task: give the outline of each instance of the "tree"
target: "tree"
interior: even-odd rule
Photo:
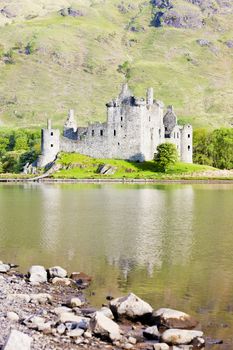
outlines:
[[[157,164],[159,168],[162,172],[166,172],[166,171],[168,167],[169,166],[177,162],[178,158],[178,155],[177,150],[175,145],[171,143],[161,143],[157,148],[157,153],[155,153],[154,158],[154,159]]]
[[[211,138],[212,147],[213,147],[212,153],[213,161],[213,165],[218,168],[223,169],[232,169],[233,167],[233,129],[228,128],[221,128],[213,131]]]

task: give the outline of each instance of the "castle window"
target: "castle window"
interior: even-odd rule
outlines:
[[[118,141],[118,146],[120,146],[120,143]]]
[[[190,138],[190,134],[188,134],[188,138]]]
[[[116,136],[116,130],[114,130],[114,136]]]
[[[161,129],[159,129],[159,137],[161,137]]]
[[[151,121],[151,117],[149,115],[149,123]]]
[[[165,131],[167,131],[167,127],[165,127]]]
[[[53,146],[53,144],[51,144],[51,149]]]
[[[175,131],[174,133],[174,139],[176,136]]]
[[[121,121],[123,121],[123,117],[121,115]]]
[[[53,136],[53,132],[51,132],[51,136]]]
[[[189,144],[188,146],[188,150],[189,152],[191,148]]]
[[[101,128],[100,132],[100,136],[103,136],[103,130]]]
[[[177,138],[179,138],[179,133],[177,133]]]
[[[93,137],[95,133],[93,129],[92,131],[92,135]]]

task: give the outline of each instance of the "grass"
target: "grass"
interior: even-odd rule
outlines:
[[[212,167],[194,164],[181,163],[177,163],[167,169],[166,173],[159,172],[154,161],[149,161],[141,163],[122,160],[110,159],[96,159],[88,156],[72,153],[73,154],[61,153],[56,163],[62,164],[62,170],[60,170],[53,175],[53,178],[58,179],[98,179],[100,178],[121,179],[179,179],[191,177],[196,173],[214,169]],[[116,172],[112,175],[103,175],[98,173],[97,170],[100,164],[106,164],[116,168]]]
[[[106,117],[105,104],[108,100],[118,94],[120,84],[126,79],[117,70],[119,65],[128,60],[132,66],[129,83],[135,94],[144,96],[146,87],[151,86],[155,88],[156,98],[164,101],[166,105],[173,104],[180,119],[191,122],[195,126],[207,126],[211,128],[222,126],[229,126],[232,122],[233,99],[232,82],[233,60],[233,50],[228,49],[223,42],[233,38],[232,20],[233,14],[215,16],[216,29],[211,21],[205,28],[196,30],[167,28],[154,28],[150,26],[152,6],[143,0],[134,0],[132,10],[121,14],[116,6],[121,2],[117,0],[102,1],[72,0],[73,5],[84,12],[84,16],[76,18],[62,17],[56,12],[47,12],[44,16],[29,20],[17,17],[13,23],[1,28],[0,44],[7,50],[14,47],[20,40],[24,46],[33,39],[37,50],[29,56],[14,49],[15,64],[9,65],[0,62],[0,124],[24,127],[40,127],[45,124],[48,117],[52,117],[55,127],[62,127],[68,108],[75,108],[79,125],[84,125],[89,121],[99,120],[104,121]],[[200,47],[195,41],[201,38],[208,39],[216,50],[208,47]],[[134,33],[126,28],[132,21],[140,31]],[[183,0],[176,0],[177,3],[183,4]],[[25,3],[20,0],[18,7]]]

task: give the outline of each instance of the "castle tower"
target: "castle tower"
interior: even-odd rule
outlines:
[[[57,155],[60,150],[60,132],[58,129],[54,129],[53,130],[52,125],[50,118],[47,122],[47,128],[42,129],[41,132],[41,155],[38,160],[37,165],[39,167],[43,167],[48,164],[54,161],[55,160]]]
[[[149,88],[147,89],[146,100],[146,104],[149,106],[153,105],[154,95],[154,93],[153,88]]]
[[[190,125],[184,125],[182,129],[181,130],[181,161],[187,163],[193,163],[193,133],[192,126]]]

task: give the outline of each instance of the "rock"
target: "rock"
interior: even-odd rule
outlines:
[[[53,310],[54,313],[59,316],[60,315],[63,313],[73,312],[72,311],[72,309],[64,306],[61,306],[56,308]]]
[[[2,350],[30,350],[31,348],[32,338],[25,334],[16,330],[11,330],[11,331]]]
[[[206,39],[199,39],[195,41],[202,47],[206,47],[205,46],[209,47],[211,44],[211,42]]]
[[[86,318],[81,316],[74,315],[73,313],[69,312],[62,312],[59,317],[59,321],[62,323],[71,322],[72,324],[72,322],[80,325],[80,326],[84,324],[82,323],[89,324],[89,319]],[[81,326],[80,328],[82,328]]]
[[[47,273],[44,267],[43,266],[35,265],[31,267],[29,271],[29,276],[30,274],[29,281],[33,284],[38,284],[47,282]]]
[[[148,339],[156,340],[160,339],[160,335],[161,336],[157,327],[158,326],[154,326],[146,328],[143,332],[143,336]]]
[[[79,285],[83,285],[87,286],[92,281],[92,277],[91,277],[88,275],[82,272],[73,272],[70,277],[73,280]]]
[[[50,294],[46,293],[40,293],[36,294],[31,294],[30,296],[31,302],[36,303],[43,304],[47,303],[51,303],[52,299],[52,296]]]
[[[231,49],[232,47],[233,49],[233,40],[229,40],[225,42],[226,46]]]
[[[198,323],[194,318],[187,314],[183,312],[167,308],[162,308],[158,310],[153,312],[152,318],[152,322],[156,324],[165,326],[169,328],[190,329],[196,327]]]
[[[110,308],[116,318],[128,318],[134,320],[139,319],[143,319],[145,320],[152,315],[152,311],[153,311],[152,307],[147,303],[132,293],[129,294],[129,295],[115,299],[110,302]]]
[[[57,328],[57,333],[61,335],[65,333],[66,329],[66,326],[64,324],[60,324]]]
[[[169,346],[165,343],[157,343],[159,344],[154,344],[154,350],[169,350]]]
[[[57,285],[69,286],[71,283],[70,279],[66,278],[64,278],[56,277],[52,279],[52,284]]]
[[[7,312],[7,316],[6,314],[7,319],[14,322],[18,322],[19,321],[19,317],[17,313],[13,312]]]
[[[128,338],[129,343],[135,345],[137,343],[137,339],[131,336]]]
[[[190,330],[172,329],[168,329],[170,330],[166,330],[162,335],[162,339],[165,343],[173,345],[185,345],[189,344],[196,338],[200,338],[203,336],[203,332],[199,331]]]
[[[37,330],[38,329],[43,325],[45,324],[45,319],[41,317],[35,316],[31,316],[27,318],[23,321],[23,325],[24,323],[28,328]]]
[[[117,169],[117,168],[108,164],[101,164],[98,166],[97,173],[104,175],[111,175],[115,174],[115,173]]]
[[[77,297],[73,297],[75,298],[71,298],[70,302],[67,304],[69,305],[73,308],[75,307],[79,307],[83,305],[83,302]]]
[[[73,329],[68,332],[67,331],[67,336],[74,338],[82,336],[84,334],[84,330],[80,328],[77,328]]]
[[[114,319],[113,313],[112,313],[111,309],[110,309],[107,307],[102,307],[98,312],[102,313],[107,317],[111,319]]]
[[[10,271],[10,266],[7,264],[0,264],[0,273],[8,273],[6,272]]]
[[[121,339],[120,329],[118,325],[118,324],[111,320],[102,313],[97,311],[94,315],[90,322],[90,326],[92,331],[95,335],[100,336],[102,339],[107,340],[116,341]]]
[[[88,329],[84,334],[85,339],[86,338],[90,338],[88,339],[92,338],[92,334],[90,330],[89,332]]]
[[[58,277],[60,278],[64,278],[68,276],[66,275],[68,275],[66,270],[59,266],[54,266],[56,267],[52,267],[48,269],[50,278]]]

